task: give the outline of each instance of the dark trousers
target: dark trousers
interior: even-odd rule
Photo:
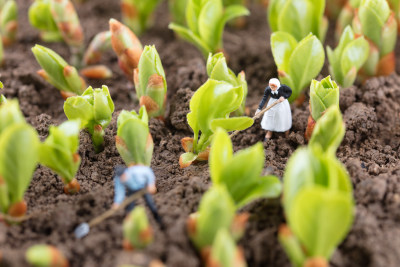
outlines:
[[[161,223],[161,219],[158,213],[157,208],[152,197],[149,193],[145,193],[143,196],[144,200],[145,200],[146,204],[149,208],[157,222]],[[134,208],[136,205],[135,201],[133,201],[125,208],[126,212],[131,212]],[[128,197],[138,192],[139,191],[135,191],[127,190],[127,197]]]

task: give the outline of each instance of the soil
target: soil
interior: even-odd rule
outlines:
[[[83,161],[76,178],[82,186],[79,194],[71,196],[63,194],[63,184],[57,175],[43,166],[38,167],[25,197],[28,204],[28,214],[41,213],[20,225],[6,226],[0,223],[0,257],[2,266],[27,266],[23,255],[32,244],[45,243],[54,245],[63,252],[73,266],[116,266],[135,263],[145,266],[153,259],[161,259],[167,266],[180,267],[195,267],[201,265],[199,256],[187,237],[185,222],[189,214],[196,211],[201,197],[210,185],[208,167],[205,163],[192,166],[183,170],[179,168],[178,159],[183,150],[180,145],[180,138],[192,135],[185,118],[191,94],[207,80],[204,58],[193,46],[176,38],[167,28],[169,20],[164,2],[156,14],[156,24],[140,38],[143,44],[155,44],[160,54],[167,75],[168,89],[169,115],[164,123],[153,119],[149,123],[155,145],[152,166],[156,175],[158,192],[154,197],[166,226],[162,231],[148,212],[152,225],[155,229],[155,242],[145,250],[127,253],[122,251],[122,231],[121,226],[125,213],[121,212],[92,229],[89,235],[81,240],[75,239],[72,233],[77,225],[103,213],[111,206],[113,197],[113,166],[123,163],[115,147],[116,119],[122,109],[138,109],[138,102],[130,97],[134,88],[118,68],[116,57],[109,51],[102,61],[114,71],[113,78],[103,81],[87,81],[90,85],[98,87],[103,83],[109,86],[116,108],[111,125],[106,129],[105,148],[100,154],[95,153],[88,132],[81,131],[79,153]],[[337,154],[348,169],[353,183],[356,206],[354,224],[350,233],[334,254],[330,266],[345,267],[396,267],[400,265],[400,77],[394,74],[388,77],[371,79],[364,84],[341,90],[340,104],[346,123],[347,132]],[[6,97],[19,99],[22,110],[28,121],[37,129],[42,140],[48,135],[48,127],[53,124],[57,125],[66,120],[63,110],[63,101],[58,92],[35,74],[39,67],[29,49],[37,43],[44,44],[29,24],[26,16],[30,1],[18,0],[20,15],[20,29],[17,44],[5,50],[5,65],[0,71]],[[235,72],[245,70],[249,86],[247,105],[253,115],[269,78],[276,76],[276,70],[269,45],[269,31],[264,10],[255,4],[251,9],[252,15],[246,27],[240,30],[228,28],[224,36],[225,49],[229,55],[229,64]],[[284,220],[279,199],[256,201],[244,208],[251,214],[244,238],[240,241],[249,266],[291,266],[277,239],[277,228]],[[266,159],[264,172],[282,177],[288,157],[300,146],[305,144],[304,133],[309,112],[307,100],[300,108],[292,106],[293,126],[288,139],[282,134],[274,134],[273,138],[264,144]],[[108,29],[108,19],[112,17],[120,19],[119,5],[107,0],[91,0],[77,7],[88,43],[97,32]],[[235,137],[233,141],[235,150],[242,149],[262,140],[264,133],[258,120],[254,126]],[[46,45],[68,59],[69,53],[67,45],[56,43]],[[328,75],[326,65],[321,75]]]

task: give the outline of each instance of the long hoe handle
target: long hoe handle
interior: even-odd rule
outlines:
[[[276,101],[272,104],[261,111],[256,115],[252,118],[255,120],[259,118],[266,112],[270,109],[277,105],[278,104],[282,102],[278,101],[280,100]],[[231,134],[230,136],[231,138],[237,135],[237,134],[241,131],[237,130],[232,133]]]

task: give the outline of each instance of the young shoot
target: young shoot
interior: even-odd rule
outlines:
[[[19,217],[25,215],[27,209],[27,205],[23,198],[25,192],[31,181],[33,173],[36,168],[38,160],[39,139],[36,130],[26,123],[16,100],[12,100],[5,103],[0,106],[0,212],[8,214],[13,217]]]
[[[332,50],[328,45],[327,50],[327,54],[329,61],[329,69],[330,73],[333,77],[342,87],[346,88],[352,86],[357,76],[358,71],[364,64],[367,61],[369,53],[369,45],[367,40],[362,36],[356,37],[351,27],[352,26],[347,26],[344,31],[341,37],[338,45],[336,49]]]
[[[76,193],[80,190],[80,186],[75,177],[81,163],[81,159],[78,153],[79,143],[80,121],[76,120],[71,120],[64,123],[57,127],[55,126],[50,126],[49,135],[45,141],[41,144],[39,152],[39,163],[51,169],[59,175],[64,184],[64,192],[67,194],[72,194]]]
[[[146,46],[140,58],[138,66],[134,71],[134,82],[137,96],[139,100],[140,106],[145,106],[150,118],[154,117],[162,120],[164,119],[167,91],[167,85],[164,71],[161,60],[155,46]]]
[[[7,102],[7,101],[6,97],[2,94],[0,94],[0,106],[5,103]],[[0,80],[0,89],[4,89],[2,88],[4,87],[2,82]],[[0,41],[0,45],[1,47],[1,43]]]
[[[260,198],[277,198],[281,193],[282,187],[278,178],[274,176],[261,176],[265,161],[263,145],[259,143],[249,148],[240,151],[234,154],[231,140],[227,133],[222,129],[218,129],[215,133],[212,142],[209,162],[211,179],[214,185],[224,185],[234,201],[236,208],[239,209],[254,200]]]
[[[59,267],[57,266],[64,267],[69,266],[68,260],[65,257],[58,249],[52,246],[48,245],[35,245],[30,247],[27,251],[25,256],[26,260],[31,266],[38,267]]]
[[[16,3],[15,0],[6,0],[2,6],[0,8],[0,35],[1,35],[4,46],[8,46],[15,42],[18,26],[18,8]]]
[[[145,209],[141,206],[136,206],[127,216],[124,220],[123,225],[123,234],[124,238],[123,242],[123,246],[125,250],[143,249],[153,242],[153,231],[148,219]]]
[[[235,241],[227,229],[221,228],[218,232],[214,240],[209,257],[207,258],[205,266],[208,267],[218,266],[223,267],[233,267],[231,266],[240,267],[246,267],[247,265],[245,259],[244,254],[241,248],[237,247]]]
[[[323,43],[324,41],[328,26],[328,19],[324,16],[325,4],[325,0],[271,0],[268,7],[268,18],[270,27],[272,32],[282,31],[290,34],[299,42],[310,34],[310,32],[314,35]]]
[[[118,21],[114,19],[110,19],[109,23],[111,35],[111,39],[112,47],[118,57],[119,65],[121,69],[126,75],[130,81],[133,81],[133,72],[138,66],[143,50],[142,44],[133,32],[129,28]]]
[[[395,18],[394,12],[390,10],[389,6],[386,0],[362,0],[360,5],[356,12],[352,23],[355,34],[364,36],[369,42],[370,47],[368,59],[361,70],[361,76],[365,79],[375,76],[387,76],[394,72],[395,66],[395,57],[394,50],[397,39],[397,22]]]
[[[235,19],[228,22],[230,26],[232,26],[238,28],[243,28],[246,24],[246,17],[242,17],[244,16],[236,18]],[[231,6],[232,5],[236,5],[249,6],[249,1],[247,0],[223,0],[223,3],[225,7]]]
[[[173,23],[169,23],[169,28],[175,31],[179,36],[195,45],[202,53],[206,59],[210,53],[215,53],[223,51],[223,46],[222,37],[225,24],[229,21],[237,17],[250,15],[248,9],[241,5],[232,5],[224,8],[222,0],[188,0],[186,11],[186,21],[187,27]]]
[[[310,113],[307,124],[305,136],[308,141],[311,137],[315,124],[324,113],[330,106],[335,106],[339,107],[339,88],[334,80],[332,82],[330,75],[320,81],[312,80],[310,88],[310,106],[309,104]]]
[[[241,115],[245,114],[246,102],[248,91],[248,87],[244,71],[240,72],[237,76],[234,73],[227,65],[226,59],[223,53],[218,53],[213,56],[210,52],[207,62],[207,73],[209,78],[215,80],[228,82],[234,86],[242,86],[244,91],[244,95],[242,103],[239,109],[235,111],[235,115],[241,116]]]
[[[127,25],[135,34],[140,35],[148,28],[152,26],[154,17],[153,18],[153,13],[155,9],[160,2],[160,0],[145,0],[147,1],[139,0],[121,0],[122,19],[125,25]]]
[[[337,149],[342,141],[345,134],[345,127],[339,107],[337,105],[333,105],[326,110],[323,116],[319,119],[315,125],[315,127],[309,143],[311,147],[312,146],[319,145],[324,153],[328,153],[335,154]]]
[[[148,116],[145,107],[141,107],[138,115],[134,110],[130,112],[123,110],[118,117],[117,126],[116,147],[122,158],[127,166],[142,164],[140,165],[150,166],[154,147],[153,140],[149,131],[148,122]]]
[[[86,87],[85,81],[80,77],[76,68],[70,65],[60,56],[57,53],[50,49],[39,45],[34,45],[36,46],[31,49],[37,61],[42,68],[38,73],[42,78],[55,87],[59,90],[64,99],[74,95],[81,95]]]
[[[104,137],[104,129],[108,126],[111,121],[114,110],[114,104],[112,100],[107,86],[103,85],[102,88],[94,89],[92,87],[88,87],[81,96],[74,96],[67,99],[64,104],[64,112],[69,120],[74,120],[79,119],[81,122],[81,126],[86,129],[91,134],[94,147],[97,153],[103,149]]]
[[[172,19],[173,22],[178,24],[180,25],[184,25],[186,24],[185,15],[187,13],[185,13],[188,0],[168,0],[168,3],[169,9]]]
[[[299,42],[291,35],[285,32],[274,32],[271,36],[271,46],[274,59],[278,69],[279,77],[281,82],[289,86],[292,90],[292,94],[289,100],[291,102],[299,97],[304,89],[310,84],[311,80],[317,76],[322,68],[325,60],[325,55],[323,47],[319,39],[315,35],[310,34]]]
[[[84,34],[78,16],[72,3],[70,0],[36,0],[29,9],[29,19],[32,26],[38,29],[43,40],[49,42],[53,42],[63,40],[67,43],[71,50],[72,57],[71,61],[74,66],[80,67],[82,55],[84,47]]]
[[[248,218],[248,214],[243,214],[235,215],[236,210],[234,202],[226,188],[222,185],[213,185],[204,195],[201,200],[198,211],[190,215],[187,224],[188,233],[191,240],[198,250],[203,253],[211,247],[219,230],[224,229],[228,230],[234,239],[236,240],[240,239],[244,232],[246,222]]]
[[[283,204],[289,227],[283,226],[279,231],[279,240],[294,266],[327,266],[330,258],[335,249],[344,239],[351,227],[354,215],[354,205],[351,182],[345,168],[336,158],[334,154],[326,154],[322,152],[319,146],[310,146],[306,148],[300,148],[292,155],[288,162],[284,177],[284,189]],[[319,265],[304,265],[311,264],[321,264]]]
[[[362,0],[348,0],[341,10],[338,17],[336,22],[335,33],[335,39],[338,43],[339,41],[345,28],[350,25],[351,26],[353,18],[354,18],[355,14],[355,10],[358,9]]]
[[[186,153],[182,154],[179,159],[180,167],[183,168],[190,166],[196,160],[204,161],[208,159],[209,150],[208,148],[211,142],[212,136],[218,127],[222,128],[228,131],[243,130],[253,125],[254,120],[248,117],[237,117],[229,118],[229,115],[240,107],[243,100],[244,91],[242,86],[234,86],[226,82],[210,79],[195,92],[190,101],[190,113],[187,114],[188,123],[194,133],[194,138],[185,137],[181,141],[182,145]]]

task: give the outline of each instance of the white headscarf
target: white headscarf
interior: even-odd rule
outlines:
[[[277,89],[281,88],[280,87],[280,82],[277,78],[273,78],[269,80],[269,84],[272,84],[277,86]]]

